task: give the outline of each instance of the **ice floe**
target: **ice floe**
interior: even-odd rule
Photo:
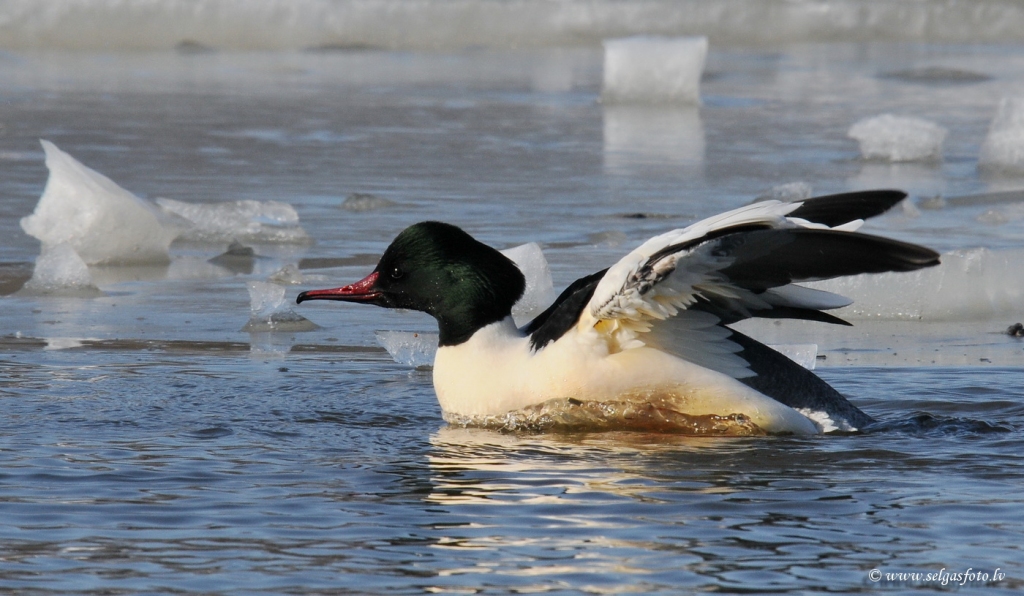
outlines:
[[[188,203],[166,198],[159,198],[155,201],[163,212],[184,220],[178,239],[183,241],[207,243],[232,242],[286,244],[312,244],[312,239],[299,224],[299,216],[292,206],[284,202],[245,200],[217,203]]]
[[[891,162],[932,161],[942,159],[942,145],[948,133],[947,129],[930,121],[914,117],[897,116],[890,113],[863,119],[852,125],[848,132],[848,136],[858,141],[862,157],[868,160],[877,160]]]
[[[1008,97],[1002,99],[981,147],[978,166],[991,170],[1024,173],[1024,97]]]
[[[1024,302],[1024,278],[1021,274],[1020,264],[1024,257],[1024,249],[993,251],[984,247],[943,253],[940,266],[907,273],[891,273],[855,276],[808,284],[814,287],[843,295],[854,300],[853,305],[830,312],[844,318],[865,318],[941,321],[983,320],[996,316],[1020,313]]]
[[[50,295],[91,297],[103,295],[94,283],[86,264],[70,244],[66,242],[61,242],[54,245],[44,244],[41,253],[36,259],[32,276],[24,285],[18,294],[24,295]]]
[[[105,176],[85,166],[50,142],[42,140],[50,176],[33,214],[21,219],[21,226],[26,233],[38,239],[45,245],[68,243],[86,264],[152,264],[169,262],[168,249],[178,231],[164,225],[157,210],[150,204],[122,188]]]
[[[232,249],[210,261],[236,272],[251,273],[258,255],[238,242],[286,244],[311,244],[312,240],[299,224],[298,213],[287,203],[245,200],[223,203],[187,203],[170,199],[158,199],[155,205],[132,194],[104,175],[84,165],[49,141],[42,140],[49,176],[43,192],[32,214],[21,219],[21,226],[25,232],[41,241],[43,253],[60,244],[66,244],[86,265],[159,266],[170,264],[169,247],[177,239],[201,242],[232,243]]]
[[[680,37],[676,38],[641,36],[604,40],[604,66],[602,100],[607,103],[676,104],[700,104],[700,80],[703,72],[708,49],[707,37]]]

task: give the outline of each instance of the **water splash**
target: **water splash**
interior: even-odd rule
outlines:
[[[572,398],[556,398],[536,405],[499,415],[489,416],[463,416],[445,413],[445,420],[453,426],[486,428],[508,432],[584,432],[627,431],[722,436],[756,436],[768,434],[743,414],[713,415],[687,415],[673,409],[661,400],[637,401],[584,401]]]

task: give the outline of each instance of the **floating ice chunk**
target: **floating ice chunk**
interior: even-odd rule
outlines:
[[[812,187],[809,183],[799,181],[777,185],[757,197],[755,201],[777,200],[784,202],[792,202],[804,200],[811,198],[813,192]]]
[[[604,41],[604,68],[602,101],[609,103],[655,103],[700,104],[700,83],[708,49],[707,37],[683,37],[673,38],[638,36]]]
[[[194,242],[233,242],[292,244],[311,244],[312,240],[299,223],[298,214],[292,206],[284,202],[247,200],[219,203],[188,203],[166,198],[159,198],[155,201],[165,213],[176,216],[185,222],[185,227],[178,239]]]
[[[349,194],[340,207],[348,211],[359,212],[371,211],[395,206],[398,204],[387,198],[369,193],[357,193]]]
[[[986,169],[1014,172],[1024,172],[1024,97],[1008,97],[1002,99],[990,125],[988,133],[982,144],[979,159],[979,166]]]
[[[842,318],[864,318],[944,321],[982,320],[1001,315],[1019,315],[1024,309],[1024,276],[1020,272],[1020,263],[1024,258],[1024,249],[997,251],[978,248],[945,253],[941,257],[941,265],[913,272],[855,276],[814,283],[808,285],[854,299],[853,305],[831,312]]]
[[[283,331],[288,332],[308,331],[319,329],[319,326],[293,311],[285,299],[285,287],[276,284],[264,282],[253,281],[247,283],[251,301],[251,312],[249,321],[241,331],[252,332]]]
[[[32,277],[27,281],[19,293],[31,295],[51,295],[93,297],[103,295],[94,283],[86,264],[69,243],[62,242],[55,245],[44,244],[40,256],[37,257]]]
[[[896,162],[939,160],[942,155],[942,144],[948,134],[948,130],[932,122],[918,118],[897,116],[890,114],[861,119],[848,130],[848,136],[859,142],[861,152],[863,159]]]
[[[439,337],[437,333],[423,333],[392,331],[379,331],[375,333],[378,342],[390,355],[397,363],[418,368],[432,366],[438,345]]]
[[[769,345],[769,347],[784,355],[798,364],[802,367],[809,370],[814,370],[816,366],[818,348],[817,344],[779,344],[777,345]]]
[[[518,326],[524,325],[541,313],[556,297],[548,264],[539,245],[535,243],[529,243],[500,251],[515,263],[526,278],[526,288],[522,297],[514,306],[512,312],[513,318]]]
[[[45,189],[33,213],[20,221],[25,232],[46,244],[69,243],[86,264],[149,264],[169,262],[168,248],[178,231],[162,224],[157,210],[151,205],[122,188],[105,176],[85,166],[50,142],[42,140],[49,176]]]
[[[289,285],[295,285],[303,283],[304,279],[303,275],[297,266],[293,264],[288,264],[283,267],[269,276],[268,281],[276,284]]]
[[[55,338],[45,338],[46,346],[42,349],[58,351],[62,350],[81,348],[84,344],[83,340],[79,338],[61,337]]]

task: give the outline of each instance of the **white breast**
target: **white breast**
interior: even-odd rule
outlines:
[[[818,433],[818,429],[808,418],[730,377],[688,362],[654,348],[642,347],[609,354],[606,343],[595,333],[574,329],[536,353],[531,350],[528,338],[518,331],[511,318],[480,329],[470,340],[458,345],[439,348],[435,359],[433,376],[435,389],[442,409],[446,414],[462,417],[480,417],[500,415],[553,399],[570,397],[585,401],[604,401],[645,398],[655,395],[673,400],[674,409],[689,415],[744,414],[765,431],[773,432]]]

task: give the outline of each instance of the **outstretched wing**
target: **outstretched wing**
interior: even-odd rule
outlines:
[[[842,323],[839,319],[821,311],[848,305],[850,301],[838,295],[798,286],[793,283],[866,273],[913,270],[938,264],[938,254],[920,246],[855,232],[864,219],[885,211],[906,196],[899,191],[872,191],[815,198],[793,204],[770,201],[749,205],[650,239],[606,271],[577,281],[552,308],[527,329],[536,350],[568,328],[570,319],[581,328],[594,328],[608,341],[610,351],[624,350],[678,335],[683,341],[673,343],[671,350],[686,359],[740,378],[746,373],[746,362],[733,354],[741,348],[727,339],[731,333],[723,325],[754,316],[799,318]]]

